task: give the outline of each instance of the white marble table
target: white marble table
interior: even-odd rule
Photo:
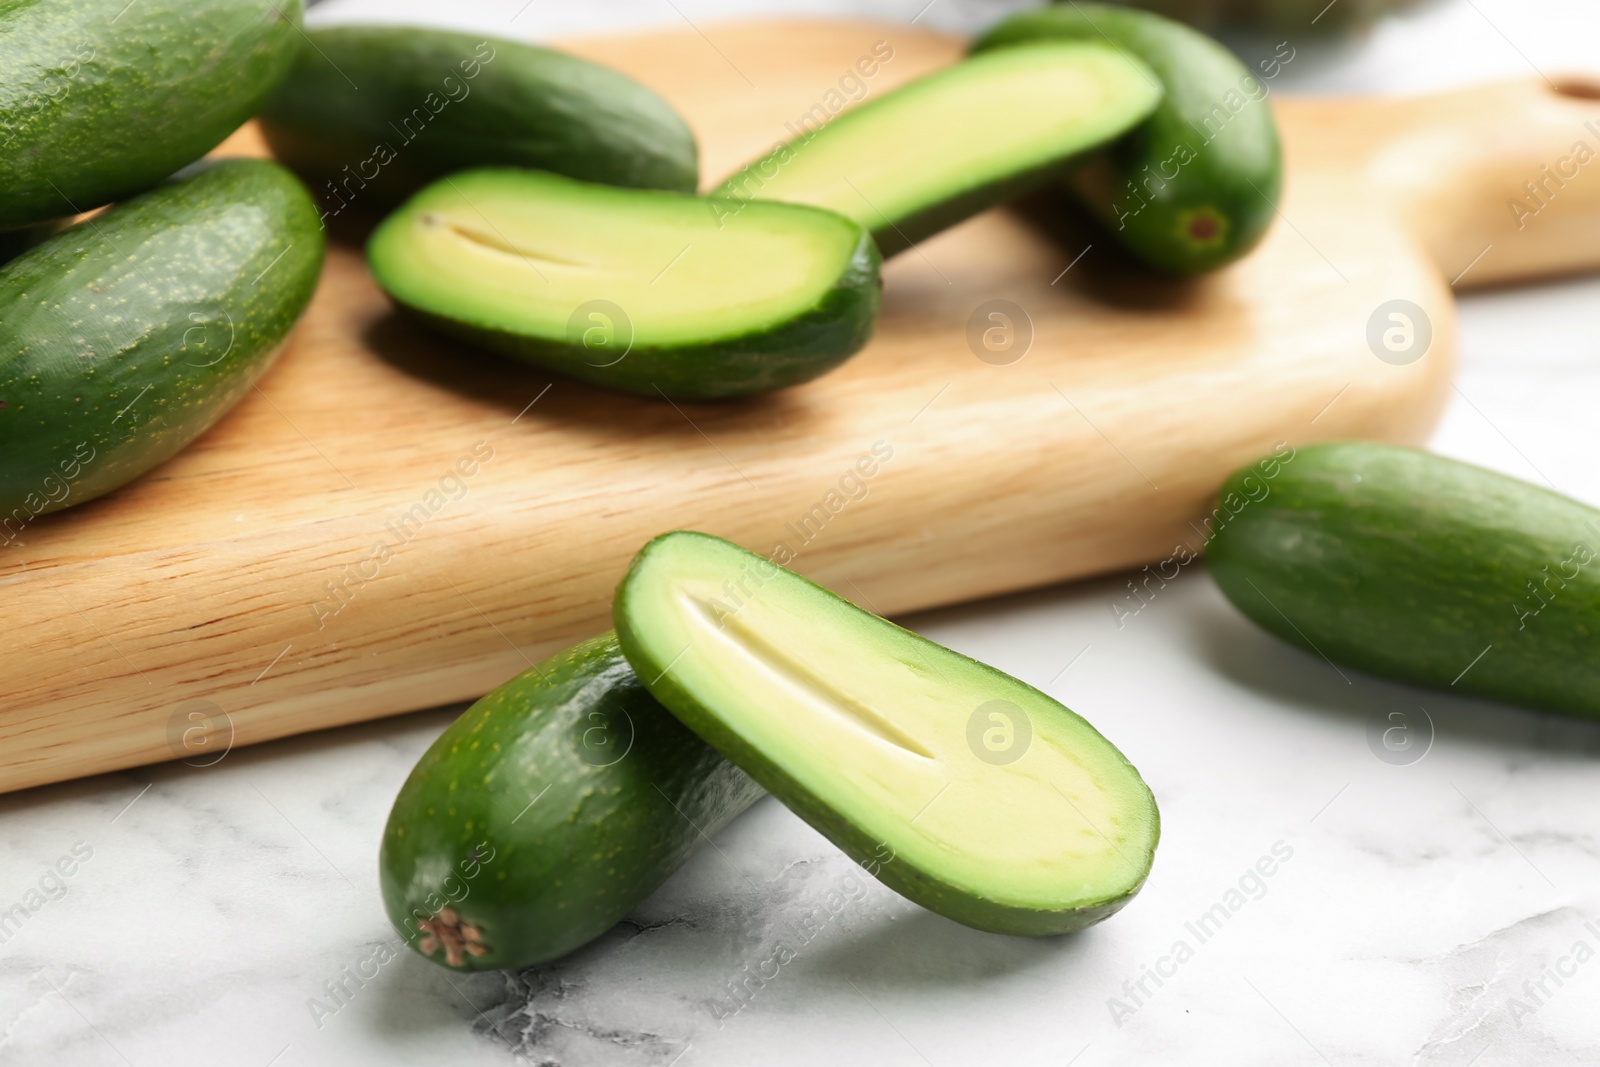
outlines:
[[[0,1064],[298,1067],[305,1065],[937,1065],[1299,1064],[1550,1065],[1600,1063],[1600,840],[1600,728],[1340,675],[1251,628],[1195,566],[1119,630],[1108,607],[1123,581],[1099,580],[905,620],[921,632],[1046,688],[1098,724],[1146,774],[1161,803],[1165,836],[1148,887],[1117,919],[1068,939],[1026,940],[983,935],[920,911],[869,880],[773,800],[762,801],[609,936],[563,963],[523,975],[456,976],[392,947],[376,891],[375,850],[386,809],[411,764],[452,715],[444,710],[236,751],[213,767],[161,766],[0,797],[0,914],[24,904],[0,930]],[[1600,503],[1595,413],[1600,407],[1599,279],[1466,298],[1462,377],[1434,447]],[[1453,0],[1392,23],[1354,49],[1313,49],[1291,89],[1402,89],[1581,66],[1600,29],[1589,2]],[[345,0],[317,13],[351,18],[378,12],[492,28],[506,25],[525,1]],[[514,22],[527,35],[682,16],[660,0],[551,12],[538,0]],[[1404,766],[1376,757],[1368,733],[1395,712],[1425,723],[1437,728],[1427,755]],[[1004,5],[937,0],[924,19],[955,30],[983,23]],[[740,7],[675,1],[696,22]],[[925,4],[885,2],[876,12],[909,19]],[[827,919],[808,941],[797,924],[804,911]],[[797,955],[774,975],[767,961],[780,945]]]

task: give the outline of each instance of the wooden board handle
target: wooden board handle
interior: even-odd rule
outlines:
[[[1328,103],[1330,135],[1309,146],[1323,161],[1314,169],[1324,181],[1337,172],[1331,163],[1339,152],[1359,161],[1376,196],[1389,200],[1456,288],[1485,287],[1600,267],[1600,75],[1548,79],[1538,78],[1392,101],[1372,101],[1353,111],[1351,102]]]

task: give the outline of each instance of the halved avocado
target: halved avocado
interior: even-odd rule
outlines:
[[[371,272],[392,298],[444,331],[507,355],[607,387],[644,394],[691,398],[728,397],[775,389],[815,378],[861,349],[872,333],[880,303],[879,256],[866,230],[839,214],[795,205],[753,204],[733,222],[714,201],[670,192],[624,189],[581,182],[542,172],[488,168],[456,174],[429,185],[383,222],[367,246]]]
[[[712,193],[741,201],[774,200],[815,205],[842,213],[869,228],[886,257],[968,217],[1047,183],[1078,157],[1121,136],[1149,116],[1161,98],[1160,82],[1144,63],[1108,45],[1079,42],[1045,42],[974,57],[897,88],[799,136],[739,170]]]
[[[656,537],[638,554],[618,591],[613,612],[622,651],[653,696],[700,736],[893,889],[922,906],[979,929],[1024,936],[1069,932],[1102,920],[1126,904],[1146,880],[1159,835],[1159,815],[1151,792],[1123,755],[1087,722],[1037,689],[883,620],[768,561],[713,536],[681,531]]]
[[[1087,160],[1068,179],[1074,194],[1097,216],[1117,243],[1146,263],[1179,277],[1194,276],[1215,270],[1245,255],[1260,242],[1275,217],[1282,181],[1282,158],[1277,128],[1268,99],[1267,63],[1260,78],[1217,41],[1161,16],[1113,4],[1075,2],[1019,12],[987,30],[972,46],[973,54],[986,55],[1014,47],[1033,47],[1045,40],[1102,42],[1136,57],[1158,76],[1165,92],[1159,106],[1130,135]]]

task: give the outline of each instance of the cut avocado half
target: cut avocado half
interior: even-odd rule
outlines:
[[[542,172],[495,168],[456,174],[426,187],[382,223],[367,246],[371,273],[394,300],[443,330],[494,351],[609,388],[669,397],[718,398],[771,390],[815,378],[859,350],[871,335],[880,303],[879,256],[866,230],[843,216],[813,208],[781,204],[751,205],[733,222],[710,200],[671,192],[625,189],[586,183]]]
[[[1114,241],[1146,263],[1176,276],[1195,276],[1227,265],[1256,247],[1274,220],[1282,182],[1282,153],[1265,82],[1221,44],[1199,32],[1155,14],[1087,0],[1020,12],[991,27],[971,46],[976,55],[1049,40],[1111,43],[1146,64],[1163,83],[1164,99],[1134,133],[1087,160],[1067,178],[1074,195],[1096,214]]]
[[[682,530],[657,537],[639,553],[615,596],[614,617],[622,651],[653,696],[700,736],[889,886],[920,905],[973,927],[1006,934],[1039,935],[1069,932],[1102,920],[1125,905],[1147,878],[1159,834],[1158,812],[1150,790],[1124,756],[1086,721],[1043,693],[1005,674],[902,629],[730,542]]]
[[[1149,116],[1161,98],[1160,82],[1145,64],[1108,45],[1080,42],[1045,42],[979,55],[899,87],[801,135],[733,174],[712,195],[737,201],[776,200],[829,208],[868,227],[886,257],[970,216],[1047,183],[1080,156],[1121,136]]]

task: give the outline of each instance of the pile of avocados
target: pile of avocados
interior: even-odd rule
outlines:
[[[381,887],[392,925],[413,949],[449,967],[466,970],[527,966],[561,956],[603,934],[651,893],[711,835],[769,791],[882,882],[919,905],[981,930],[1017,935],[1065,934],[1107,918],[1134,897],[1151,868],[1160,828],[1152,792],[1122,754],[1085,720],[1031,686],[881,619],[765,558],[708,534],[679,530],[653,539],[635,558],[612,604],[615,629],[537,665],[477,702],[440,736],[405,782],[389,816],[380,854]]]
[[[311,30],[288,83],[265,104],[260,123],[275,154],[311,180],[334,212],[398,203],[367,243],[371,274],[397,305],[440,334],[598,386],[645,395],[697,400],[732,398],[800,384],[836,367],[868,343],[879,314],[882,260],[985,209],[1047,187],[1086,205],[1133,255],[1161,273],[1188,277],[1220,268],[1252,249],[1269,226],[1280,184],[1281,157],[1270,109],[1259,98],[1236,115],[1214,109],[1252,75],[1231,53],[1194,31],[1161,18],[1102,5],[1075,5],[1005,22],[975,44],[972,57],[866,101],[817,129],[806,129],[698,196],[695,142],[681,119],[655,95],[619,75],[544,48],[391,26]]]
[[[1046,188],[1085,205],[1130,253],[1162,273],[1184,276],[1215,270],[1250,251],[1271,221],[1282,169],[1275,126],[1262,98],[1212,132],[1216,104],[1251,74],[1209,38],[1161,18],[1102,5],[1071,5],[1006,20],[977,42],[970,58],[878,96],[773,148],[700,196],[698,148],[688,125],[663,98],[619,72],[545,47],[404,26],[302,27],[301,0],[87,1],[70,5],[19,2],[0,9],[0,52],[9,74],[0,92],[0,523],[9,544],[39,515],[89,501],[149,471],[194,441],[255,386],[313,296],[330,220],[386,215],[368,240],[370,272],[399,308],[442,336],[612,390],[694,400],[735,398],[801,384],[838,366],[870,341],[881,307],[881,261],[988,207]],[[252,115],[279,161],[198,161]]]
[[[15,257],[0,266],[0,543],[11,544],[37,517],[108,493],[175,455],[223,416],[265,372],[311,299],[323,261],[324,236],[313,201],[299,181],[281,165],[256,159],[194,163],[250,117],[290,68],[301,43],[301,0],[121,0],[75,0],[74,4],[11,3],[0,11],[0,257]],[[109,205],[110,209],[71,226],[74,217]]]
[[[686,122],[657,94],[607,67],[529,44],[406,27],[302,28],[301,0],[13,0],[0,11],[0,537],[9,545],[35,517],[107,494],[178,453],[255,386],[313,297],[331,218],[383,214],[366,245],[371,274],[403,312],[443,336],[610,390],[719,401],[798,385],[833,369],[869,342],[881,307],[881,263],[961,220],[1030,192],[1076,204],[1151,272],[1185,278],[1218,270],[1249,252],[1267,232],[1281,185],[1281,147],[1265,94],[1238,95],[1252,74],[1216,42],[1163,17],[1114,5],[1077,2],[1014,15],[978,38],[966,59],[877,96],[761,155],[701,194],[697,144]],[[606,932],[732,818],[769,793],[907,900],[978,929],[1019,936],[1068,933],[1115,914],[1146,882],[1161,829],[1154,795],[1127,759],[1084,719],[1033,687],[891,624],[762,557],[708,534],[675,530],[644,545],[617,589],[609,631],[537,665],[474,704],[427,750],[395,800],[381,844],[381,892],[394,929],[425,958],[459,970],[528,966],[565,955]],[[1600,680],[1582,655],[1600,623],[1600,511],[1514,480],[1410,449],[1361,443],[1311,446],[1243,469],[1222,488],[1207,557],[1222,592],[1260,626],[1337,662],[1382,675],[1578,715],[1600,717]],[[253,115],[278,160],[197,161]]]
[[[531,668],[472,706],[426,751],[391,809],[379,856],[383,898],[393,927],[415,951],[449,968],[471,970],[535,965],[564,955],[602,935],[649,895],[714,833],[768,792],[907,900],[979,930],[1022,936],[1068,933],[1111,916],[1137,894],[1152,866],[1161,826],[1154,795],[1128,760],[1085,720],[1033,687],[891,624],[768,560],[711,535],[681,530],[654,538],[637,555],[613,598],[614,629]],[[1600,511],[1520,480],[1410,448],[1352,441],[1285,449],[1237,471],[1224,485],[1208,525],[1207,566],[1226,597],[1264,630],[1327,660],[1388,678],[1581,717],[1600,718],[1600,671],[1585,656],[1600,619]]]

